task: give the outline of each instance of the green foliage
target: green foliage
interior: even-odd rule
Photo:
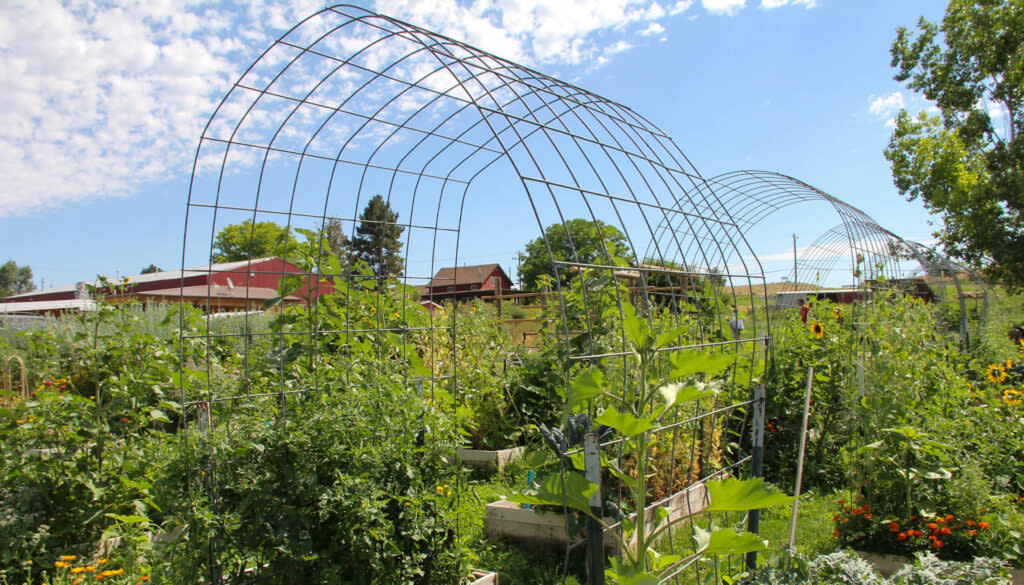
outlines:
[[[944,561],[928,553],[918,554],[911,563],[903,567],[888,579],[882,577],[872,565],[849,551],[841,551],[808,559],[797,559],[788,566],[766,566],[743,578],[740,582],[746,585],[985,585],[1010,585],[1012,580],[1005,566],[997,560],[980,557],[968,563]]]
[[[351,253],[353,261],[362,261],[379,277],[384,278],[401,276],[404,272],[404,263],[401,255],[402,243],[400,239],[405,228],[398,224],[399,215],[381,195],[374,195],[367,204],[359,218],[360,222],[350,243]]]
[[[32,281],[33,275],[31,268],[27,266],[23,266],[19,267],[13,260],[10,260],[0,265],[0,299],[17,294],[35,290],[35,286]]]
[[[942,216],[944,226],[940,234],[945,251],[975,264],[987,264],[990,275],[1015,287],[1024,284],[1024,251],[1021,220],[1024,202],[1019,186],[1024,168],[1024,145],[1018,136],[1024,124],[1024,70],[1019,66],[1024,56],[1024,3],[1019,0],[952,0],[940,25],[921,18],[916,35],[901,27],[891,49],[893,67],[899,70],[894,77],[936,104],[942,117],[933,117],[923,113],[916,120],[901,112],[885,155],[890,162],[898,190],[910,200],[920,197],[929,210]]]
[[[239,224],[230,224],[223,227],[214,238],[212,262],[231,262],[265,257],[275,255],[284,255],[285,246],[290,247],[296,243],[289,230],[271,221],[255,222],[248,219]]]
[[[139,274],[148,274],[160,272],[163,270],[154,264],[151,264],[141,270]]]
[[[544,283],[541,277],[546,275],[564,285],[580,270],[564,265],[555,265],[551,261],[626,266],[633,258],[627,240],[620,230],[599,220],[589,220],[578,218],[545,227],[544,236],[527,243],[525,257],[519,269],[518,276],[523,290],[541,291]]]
[[[668,351],[677,342],[683,330],[665,330],[652,326],[647,320],[633,315],[630,307],[623,319],[623,331],[632,354],[631,377],[623,392],[611,390],[602,372],[595,368],[580,371],[568,385],[566,418],[579,409],[602,411],[595,421],[612,428],[621,436],[621,447],[636,467],[629,473],[621,463],[602,456],[602,466],[621,483],[628,496],[628,509],[639,513],[621,518],[621,533],[613,531],[624,552],[623,559],[613,558],[608,574],[617,584],[638,584],[657,583],[680,563],[693,560],[702,555],[737,555],[765,548],[755,535],[738,533],[730,528],[710,528],[694,533],[696,553],[687,557],[658,554],[653,543],[685,518],[670,519],[665,509],[658,507],[652,513],[638,512],[646,510],[653,458],[652,447],[656,443],[655,430],[676,407],[685,402],[696,405],[719,391],[723,380],[714,380],[735,363],[734,358],[696,352]],[[577,470],[563,475],[564,481],[552,475],[544,483],[514,497],[513,501],[539,505],[567,506],[586,514],[603,524],[602,515],[589,508],[588,499],[596,487]],[[724,482],[707,482],[715,509],[742,512],[792,501],[759,480],[728,479]],[[568,445],[554,445],[561,454]],[[581,466],[574,459],[569,467],[577,469]]]

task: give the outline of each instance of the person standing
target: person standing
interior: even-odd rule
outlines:
[[[806,324],[809,311],[809,307],[806,302],[804,298],[798,298],[797,303],[799,308],[799,312],[802,323]]]
[[[734,309],[732,317],[728,322],[734,338],[736,341],[741,339],[742,332],[745,326],[745,319],[738,314],[737,310]]]

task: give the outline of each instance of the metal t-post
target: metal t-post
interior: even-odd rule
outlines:
[[[765,388],[763,384],[756,386],[754,392],[752,431],[751,476],[760,478],[763,474],[763,451],[765,416]],[[748,517],[748,532],[755,534],[759,534],[760,510],[750,510]],[[748,571],[756,569],[757,559],[757,553],[753,551],[746,554],[746,563]]]
[[[803,472],[809,414],[809,409],[812,391],[814,371],[814,366],[809,366],[808,371],[799,444],[794,497],[787,550],[791,554],[795,548],[796,527]]]
[[[587,433],[584,438],[585,473],[587,480],[597,485],[597,490],[591,495],[589,503],[592,512],[595,517],[588,518],[587,542],[588,558],[588,585],[605,585],[604,565],[603,528],[600,522],[596,518],[602,517],[601,494],[601,465],[599,435],[592,433]]]

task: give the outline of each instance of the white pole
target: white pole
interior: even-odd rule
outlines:
[[[807,429],[808,425],[809,409],[813,381],[814,367],[810,366],[808,370],[807,380],[804,401],[804,405],[797,463],[797,470],[792,513],[787,550],[792,552],[795,548],[796,529],[799,501],[801,490],[803,467],[805,453]]]

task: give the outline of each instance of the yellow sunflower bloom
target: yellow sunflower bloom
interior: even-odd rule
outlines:
[[[377,311],[376,307],[371,306],[369,309],[369,311],[371,315],[375,315],[377,312]]]
[[[809,329],[813,337],[820,339],[824,336],[824,329],[821,323],[817,320],[813,320],[811,324],[809,325]]]
[[[1023,391],[1015,389],[1005,389],[1002,395],[1002,400],[1006,405],[1011,406],[1021,405]]]
[[[1004,365],[998,364],[989,364],[987,371],[987,376],[989,380],[995,383],[1003,383],[1008,377]]]
[[[1012,359],[1007,359],[1005,363],[1005,367],[1007,371],[1013,369],[1013,363]]]

